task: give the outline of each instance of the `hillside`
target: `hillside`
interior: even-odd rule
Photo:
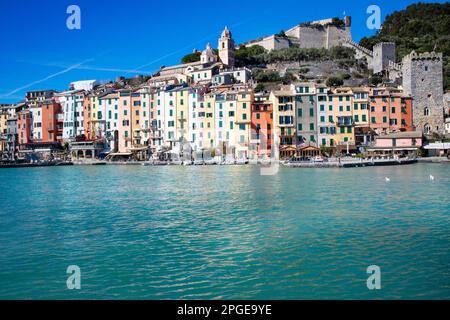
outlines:
[[[397,61],[400,61],[403,56],[409,53],[413,50],[417,52],[434,51],[443,53],[444,59],[444,89],[450,89],[450,63],[449,59],[450,53],[450,3],[439,4],[437,3],[417,3],[409,6],[403,10],[395,12],[387,16],[380,31],[375,36],[362,38],[359,44],[371,50],[376,43],[383,41],[391,41],[396,43],[397,49]]]

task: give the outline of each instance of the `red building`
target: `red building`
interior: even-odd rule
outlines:
[[[32,142],[32,115],[31,111],[29,109],[25,110],[24,110],[17,113],[17,124],[18,142],[20,145],[24,145],[28,144]]]
[[[251,135],[251,139],[253,146],[253,153],[260,158],[266,156],[271,158],[271,152],[273,139],[272,135],[273,123],[273,105],[269,99],[269,94],[256,94],[252,104],[251,115],[251,127],[252,131]]]
[[[369,98],[370,102],[369,113],[369,118],[370,128],[374,130],[377,134],[387,134],[392,132],[405,131],[413,131],[412,120],[412,100],[410,96],[403,94],[401,90],[394,88],[371,88]]]
[[[63,113],[62,106],[54,100],[52,99],[43,102],[41,106],[42,108],[42,143],[55,142],[62,142],[63,126]]]

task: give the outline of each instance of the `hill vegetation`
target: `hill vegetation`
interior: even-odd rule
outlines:
[[[359,44],[371,50],[376,43],[384,41],[391,41],[396,43],[397,53],[397,61],[401,61],[401,58],[413,50],[420,53],[430,51],[442,52],[444,57],[444,89],[450,89],[450,63],[449,59],[450,53],[450,3],[417,3],[409,6],[403,10],[395,12],[387,16],[381,28],[377,34],[371,37],[365,37],[361,39]]]

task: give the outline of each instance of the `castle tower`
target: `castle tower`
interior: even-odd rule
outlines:
[[[395,49],[396,51],[395,43],[391,42],[382,42],[376,44],[373,48],[373,73],[379,73],[385,71],[389,69],[389,61],[395,62],[395,54],[396,56]]]
[[[231,32],[229,31],[227,27],[225,27],[218,42],[219,54],[220,61],[226,66],[229,68],[233,68],[234,67],[235,59],[235,46],[234,41],[233,41]]]
[[[202,52],[201,57],[201,63],[204,64],[217,62],[217,58],[214,52],[211,47],[210,43],[208,43],[205,50]]]
[[[425,135],[429,135],[433,133],[438,133],[442,134],[444,131],[444,117],[443,94],[443,70],[442,53],[437,53],[433,52],[429,53],[418,54],[413,50],[409,55],[405,56],[402,61],[403,86],[405,93],[411,95],[413,99],[413,124],[416,129],[422,131]]]

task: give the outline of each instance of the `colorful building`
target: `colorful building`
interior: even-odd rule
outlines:
[[[334,140],[337,152],[345,152],[356,149],[356,145],[354,131],[354,127],[355,125],[352,108],[353,102],[353,93],[351,88],[339,87],[331,90],[330,94],[328,95],[329,109],[330,115],[336,127],[336,131]]]
[[[301,146],[317,145],[318,138],[317,135],[317,107],[316,88],[313,83],[306,82],[297,84],[294,86],[295,94],[295,120],[297,133],[296,144],[297,148]],[[323,118],[318,120],[324,120]]]
[[[280,90],[272,91],[270,95],[270,99],[273,105],[274,121],[274,129],[275,135],[274,143],[279,144],[280,159],[284,159],[292,157],[296,155],[297,147],[296,139],[295,116],[295,94],[290,86],[282,86]]]
[[[266,93],[258,93],[254,95],[254,100],[252,104],[251,123],[251,138],[250,142],[253,148],[252,147],[253,154],[251,154],[251,158],[268,158],[272,157],[273,127],[273,105],[270,99],[270,95]]]

